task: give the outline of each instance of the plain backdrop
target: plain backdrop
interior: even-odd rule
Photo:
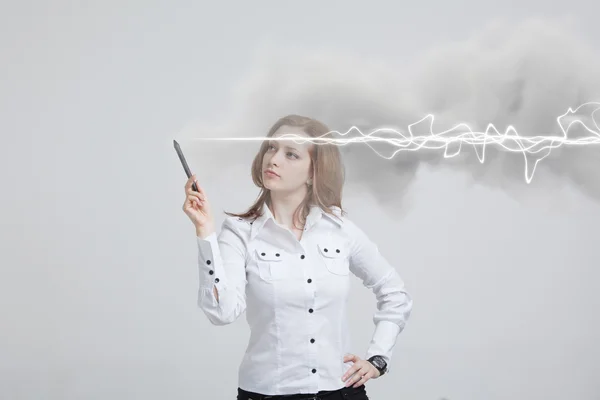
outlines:
[[[305,49],[334,49],[359,59],[379,59],[390,69],[411,66],[418,54],[453,43],[470,43],[496,17],[515,24],[534,16],[542,22],[567,15],[582,37],[597,51],[599,5],[594,1],[444,2],[257,2],[130,1],[94,2],[4,2],[1,7],[0,120],[2,143],[0,147],[0,399],[234,399],[238,367],[249,335],[244,316],[230,326],[213,327],[196,306],[198,276],[194,228],[182,211],[185,176],[171,143],[177,137],[214,206],[219,226],[227,211],[244,211],[259,193],[250,180],[250,167],[258,142],[197,142],[192,138],[217,135],[206,127],[220,127],[219,136],[263,136],[277,114],[296,112],[289,97],[235,97],[242,90],[255,91],[257,54],[265,43],[277,43],[290,66],[302,62]],[[591,400],[600,398],[598,371],[600,324],[598,309],[600,203],[592,190],[599,170],[579,171],[579,179],[546,177],[534,190],[517,182],[515,191],[492,180],[474,179],[470,169],[422,164],[395,191],[394,175],[381,160],[370,174],[374,187],[357,175],[362,168],[358,158],[347,154],[348,180],[342,201],[351,218],[366,231],[400,273],[414,299],[413,314],[395,349],[392,373],[366,385],[372,399],[450,400],[561,399]],[[350,322],[356,354],[363,355],[373,331],[374,296],[353,278]],[[337,115],[336,128],[346,129],[351,122]],[[225,126],[248,126],[249,132],[226,131]],[[245,114],[235,114],[237,109],[253,111],[253,126]],[[556,152],[554,169],[567,167]],[[516,159],[517,179],[522,179],[522,160]],[[268,75],[258,92],[269,94]],[[552,70],[552,60],[539,67]],[[416,107],[419,115],[431,111]]]

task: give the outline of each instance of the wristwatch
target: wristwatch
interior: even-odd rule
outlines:
[[[376,355],[371,357],[366,361],[368,361],[373,365],[374,365],[376,369],[380,372],[380,376],[383,376],[387,370],[387,364],[385,360],[382,356]]]

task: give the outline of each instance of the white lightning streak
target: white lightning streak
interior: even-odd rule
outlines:
[[[521,136],[511,124],[502,134],[490,123],[484,132],[475,132],[465,123],[461,123],[445,131],[433,133],[434,114],[429,114],[420,120],[408,126],[408,134],[389,128],[378,128],[367,134],[361,132],[357,127],[353,126],[345,132],[331,131],[319,137],[308,137],[290,134],[281,135],[277,138],[265,137],[259,137],[241,138],[237,137],[219,138],[195,138],[192,140],[243,141],[286,140],[293,140],[297,143],[331,144],[344,145],[354,143],[365,143],[379,156],[386,159],[392,159],[398,152],[405,151],[432,150],[444,149],[444,158],[456,157],[460,152],[463,143],[473,146],[478,158],[481,163],[485,163],[485,150],[488,145],[496,145],[506,151],[522,153],[525,161],[525,182],[530,183],[537,167],[538,163],[549,155],[552,149],[562,146],[580,146],[600,144],[600,129],[595,119],[595,114],[600,108],[600,102],[589,102],[581,105],[574,110],[570,108],[563,114],[557,117],[557,122],[562,134],[556,135]],[[371,142],[384,142],[397,148],[390,157],[386,157],[378,152],[369,144]],[[414,136],[412,132],[413,127],[427,120],[430,120],[429,135]],[[569,137],[569,131],[574,124],[580,124],[589,135],[576,138]],[[574,114],[584,107],[589,108],[587,118],[591,127]],[[360,136],[348,138],[326,138],[326,136],[334,133],[344,137],[355,130]],[[378,137],[378,133],[397,134],[398,138]],[[456,134],[457,129],[468,131]],[[532,158],[534,161],[532,166],[527,158]],[[566,126],[564,120],[570,120]]]

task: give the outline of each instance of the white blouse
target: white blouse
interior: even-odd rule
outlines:
[[[239,387],[248,391],[271,395],[298,393],[315,393],[322,390],[335,390],[345,386],[342,376],[353,363],[343,363],[344,354],[351,353],[346,304],[349,293],[350,272],[362,280],[363,284],[375,293],[378,307],[373,316],[375,330],[364,359],[381,354],[389,364],[396,339],[408,320],[412,307],[412,299],[406,291],[402,279],[360,228],[340,213],[340,209],[335,206],[336,216],[329,215],[316,206],[312,206],[300,242],[290,230],[276,222],[269,208],[265,204],[262,216],[255,221],[230,216],[224,220],[220,234],[214,233],[204,239],[197,237],[199,253],[199,282],[198,305],[214,325],[232,324],[245,310],[251,333],[248,346],[239,369]],[[212,292],[215,285],[218,291],[218,302]]]

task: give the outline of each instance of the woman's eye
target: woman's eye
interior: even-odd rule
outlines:
[[[286,156],[291,158],[298,159],[299,157],[298,155],[292,152],[288,152],[287,151]],[[276,150],[275,146],[273,145],[268,145],[267,150],[268,151],[275,149]]]

